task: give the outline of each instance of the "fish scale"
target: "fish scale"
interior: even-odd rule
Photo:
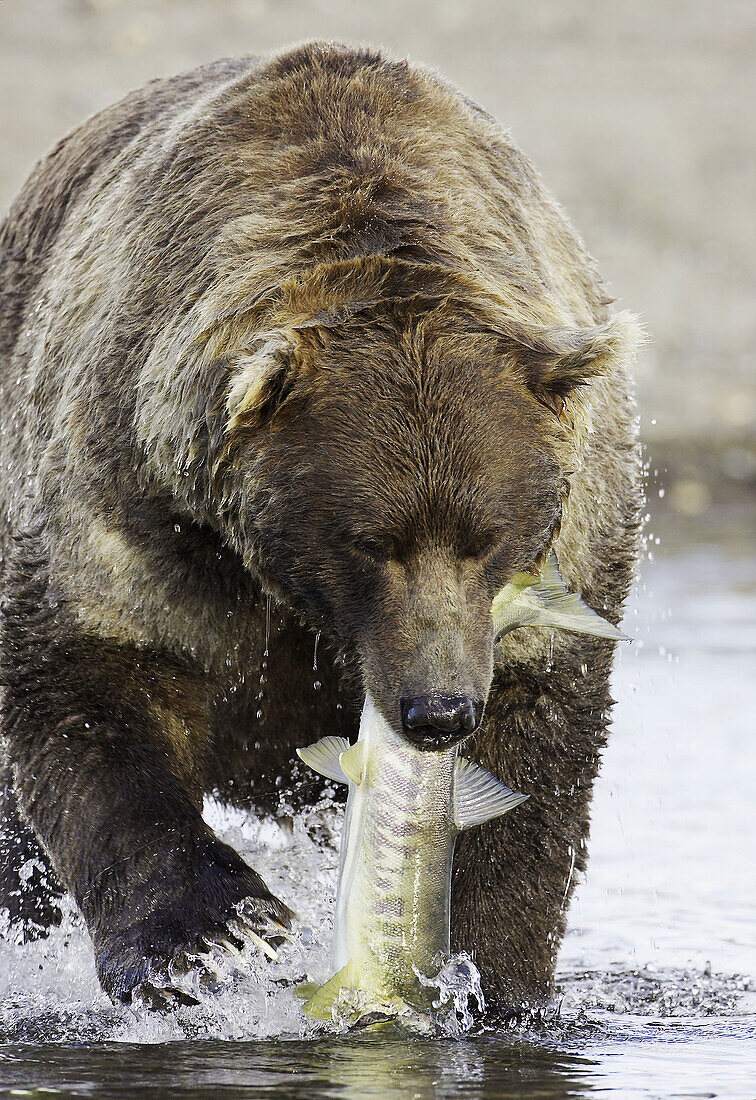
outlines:
[[[428,938],[418,935],[425,923],[421,914],[438,911],[438,883],[444,879],[448,831],[445,825],[449,810],[443,803],[438,807],[436,827],[428,815],[422,823],[411,810],[427,806],[429,800],[423,798],[423,786],[430,786],[428,772],[444,772],[449,770],[449,760],[427,761],[424,769],[403,750],[405,742],[397,738],[398,744],[387,746],[389,763],[383,769],[374,757],[378,779],[370,788],[364,800],[364,839],[344,904],[375,913],[377,929],[371,925],[349,924],[342,951],[333,961],[341,969],[352,957],[364,955],[367,942],[377,973],[373,980],[377,986],[384,967],[390,971],[394,986],[412,990],[418,984],[414,967],[422,971],[449,952],[448,935],[444,935],[445,921],[440,922],[441,933]],[[397,840],[397,822],[403,812],[406,816]],[[409,910],[415,916],[408,927],[403,918]],[[386,909],[396,916],[386,918]],[[378,862],[370,856],[379,852]]]

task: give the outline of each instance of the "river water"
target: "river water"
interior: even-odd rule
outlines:
[[[282,822],[257,822],[208,802],[205,815],[224,837],[237,846],[300,915],[301,936],[271,965],[249,956],[246,975],[233,979],[220,958],[221,992],[164,1018],[113,1007],[97,987],[90,948],[74,914],[45,942],[23,945],[0,941],[0,1096],[318,1097],[361,1098],[586,1097],[756,1100],[756,722],[756,558],[753,553],[756,516],[741,508],[706,525],[658,520],[662,545],[653,531],[626,625],[635,642],[622,648],[615,676],[616,719],[595,798],[589,870],[575,897],[559,967],[559,1001],[546,1019],[506,1029],[478,1026],[460,1040],[325,1034],[304,1022],[289,980],[307,970],[324,978],[337,859],[338,811],[326,808]]]

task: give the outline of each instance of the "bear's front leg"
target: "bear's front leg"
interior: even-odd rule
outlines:
[[[207,952],[206,939],[223,938],[249,927],[264,938],[289,923],[290,910],[271,895],[261,878],[232,849],[218,840],[201,818],[201,753],[207,735],[209,691],[203,674],[167,655],[151,653],[82,633],[68,616],[49,604],[45,576],[29,571],[11,578],[4,608],[2,643],[3,678],[6,688],[3,727],[19,808],[53,862],[55,871],[80,908],[92,937],[99,979],[111,997],[127,1001],[135,990],[170,986],[170,977],[194,954]]]
[[[612,644],[584,638],[555,649],[553,660],[537,670],[516,664],[496,670],[482,730],[464,752],[510,786],[531,796],[512,813],[461,835],[455,855],[452,896],[452,948],[470,952],[480,971],[489,1008],[507,1015],[543,1006],[551,996],[557,955],[565,930],[568,906],[578,873],[585,868],[591,794],[605,740],[611,700],[608,691]]]

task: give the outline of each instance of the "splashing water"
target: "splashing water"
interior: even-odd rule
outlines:
[[[246,811],[225,807],[213,799],[206,799],[203,816],[220,837],[235,847],[261,874],[272,890],[289,902],[297,914],[295,934],[278,948],[276,960],[269,960],[250,943],[240,952],[210,943],[201,967],[182,976],[172,975],[172,983],[199,1000],[198,1006],[179,1006],[168,1014],[154,1014],[139,1002],[129,1007],[113,1006],[97,984],[91,946],[83,923],[71,901],[64,898],[64,922],[45,939],[25,944],[5,925],[6,942],[0,946],[0,1041],[56,1041],[93,1039],[135,1043],[159,1043],[193,1038],[239,1040],[312,1036],[324,1028],[303,1016],[295,988],[307,973],[324,982],[331,971],[332,916],[335,898],[339,839],[343,809],[326,799],[318,806],[294,817],[257,819]],[[473,1001],[482,1012],[484,1004],[478,972],[468,955],[453,956],[434,979],[422,978],[423,983],[437,990],[432,1022],[412,1017],[402,1022],[407,1031],[457,1036],[469,1030],[474,1023]],[[333,1030],[346,1030],[336,1013]]]
[[[481,985],[481,976],[471,957],[466,953],[459,953],[451,958],[433,979],[428,979],[416,970],[416,974],[421,984],[428,988],[437,988],[438,994],[433,1003],[432,1021],[438,1033],[447,1037],[458,1037],[467,1032],[474,1026],[477,1017],[485,1011],[485,1001]],[[471,1010],[472,1001],[477,1006],[477,1013]]]

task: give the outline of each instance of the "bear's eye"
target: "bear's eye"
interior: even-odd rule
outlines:
[[[354,538],[352,542],[355,550],[362,555],[376,562],[385,562],[390,555],[385,547],[376,539],[368,537],[359,536]]]
[[[499,527],[491,527],[468,532],[463,549],[463,557],[478,561],[486,559],[497,550],[504,533],[503,529]]]

